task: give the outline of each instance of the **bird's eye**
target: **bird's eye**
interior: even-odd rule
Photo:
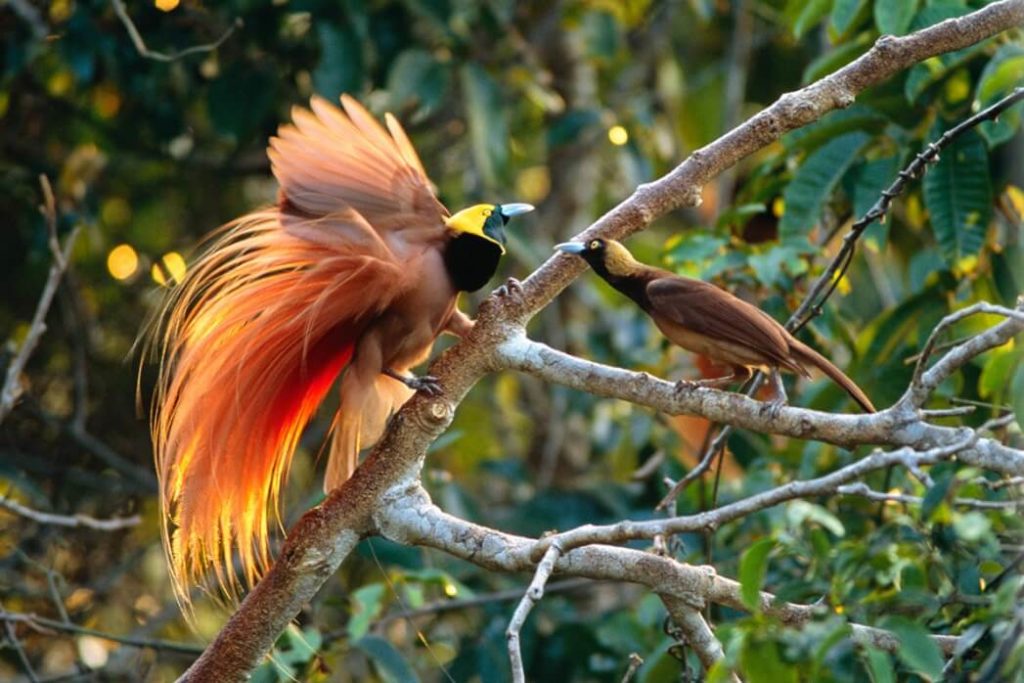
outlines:
[[[483,215],[486,217],[488,217],[492,215],[492,211],[488,209],[486,209],[483,211]]]
[[[594,250],[599,249],[601,245],[600,241],[595,239],[590,242],[588,246],[589,249]]]

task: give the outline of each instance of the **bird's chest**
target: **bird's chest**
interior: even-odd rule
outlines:
[[[389,342],[389,357],[384,361],[395,365],[416,364],[428,353],[434,340],[444,328],[454,310],[457,293],[445,269],[443,258],[434,250],[429,250],[407,265],[418,272],[417,285],[409,288],[393,302],[375,326]]]

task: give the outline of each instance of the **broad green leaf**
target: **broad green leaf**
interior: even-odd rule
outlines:
[[[881,34],[902,35],[908,31],[917,7],[918,0],[877,0],[874,4],[874,16],[875,24]]]
[[[765,538],[756,542],[745,551],[740,561],[739,572],[739,578],[741,585],[741,598],[746,606],[753,611],[761,612],[760,593],[767,570],[769,554],[776,545],[775,539]]]
[[[1013,376],[1017,365],[1020,360],[1020,354],[1011,348],[1003,347],[988,353],[978,381],[978,392],[980,397],[989,400],[995,400],[1006,389]]]
[[[316,91],[331,102],[335,102],[342,93],[359,91],[363,78],[363,60],[361,43],[357,34],[346,26],[340,26],[323,21],[317,21],[316,29],[320,45],[320,59],[312,74],[313,84]]]
[[[476,164],[487,186],[498,186],[506,174],[508,159],[508,131],[507,114],[503,103],[500,85],[480,66],[472,62],[461,68],[461,81],[464,92],[472,150]]]
[[[374,583],[361,587],[351,594],[352,612],[348,625],[349,637],[353,640],[357,640],[365,636],[369,629],[370,623],[379,616],[383,608],[383,602],[386,592],[386,586],[382,583]]]
[[[829,14],[832,6],[832,0],[789,0],[784,13],[784,17],[793,33],[794,37],[799,38],[816,25]]]
[[[367,635],[353,642],[353,646],[363,651],[373,663],[382,680],[388,683],[414,683],[419,681],[417,674],[396,648],[388,641],[381,637]]]
[[[865,162],[851,169],[848,176],[850,182],[849,191],[852,199],[854,215],[857,221],[871,210],[881,197],[881,193],[895,181],[900,170],[901,156],[891,156]],[[889,223],[886,216],[885,222],[878,220],[868,227],[861,239],[878,251],[883,251],[887,240]]]
[[[830,27],[840,38],[848,35],[850,31],[860,25],[868,15],[869,0],[834,0],[830,21]]]
[[[940,680],[944,663],[942,653],[929,632],[922,624],[902,617],[893,617],[884,621],[884,628],[893,632],[900,639],[900,646],[897,655],[904,664],[917,673],[931,680]]]
[[[397,110],[412,102],[419,104],[417,117],[427,116],[438,108],[447,96],[450,83],[448,68],[439,62],[427,50],[409,49],[401,52],[392,64],[388,76],[387,87],[391,97],[391,106]]]
[[[939,161],[929,169],[923,180],[924,203],[929,213],[932,228],[946,262],[951,265],[968,256],[977,255],[983,243],[992,211],[992,191],[987,150],[983,139],[975,131],[967,131],[941,153]],[[936,140],[946,128],[940,120],[929,133],[929,140]]]
[[[795,683],[799,680],[798,671],[796,667],[785,662],[780,656],[778,642],[767,642],[750,639],[746,643],[741,655],[741,678],[748,683],[787,683],[791,681]]]
[[[836,536],[842,538],[845,534],[845,528],[840,519],[822,506],[802,500],[795,500],[786,506],[786,513],[789,524],[794,528],[801,528],[809,522],[818,524]]]
[[[982,71],[975,94],[974,107],[979,110],[988,106],[1010,93],[1011,90],[1024,84],[1024,47],[1019,44],[1011,43],[1001,47],[995,54]],[[1019,102],[1002,113],[996,121],[984,121],[978,128],[991,148],[1010,140],[1020,126],[1023,105]]]
[[[892,660],[889,654],[882,650],[869,646],[864,649],[863,659],[872,683],[895,683],[896,679]]]
[[[784,193],[785,209],[779,225],[780,237],[783,242],[806,236],[818,221],[823,207],[828,200],[834,188],[870,138],[865,132],[854,132],[839,137],[824,145],[811,154],[799,168]]]

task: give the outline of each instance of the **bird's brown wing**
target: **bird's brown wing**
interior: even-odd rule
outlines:
[[[714,340],[742,346],[763,356],[767,365],[780,366],[805,375],[805,370],[793,360],[790,349],[789,335],[781,325],[761,310],[715,286],[701,281],[667,275],[651,280],[645,288],[650,305],[650,314]]]
[[[318,97],[311,99],[311,110],[296,106],[292,112],[293,123],[281,127],[268,148],[274,174],[280,183],[283,197],[283,219],[290,212],[305,224],[312,220],[326,229],[334,227],[345,234],[353,231],[352,211],[363,217],[356,229],[370,225],[402,261],[404,247],[434,241],[444,234],[447,211],[437,199],[416,152],[398,122],[389,115],[386,129],[354,99],[343,94],[341,100],[344,111]]]

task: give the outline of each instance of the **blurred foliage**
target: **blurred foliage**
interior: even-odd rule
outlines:
[[[41,510],[102,516],[141,513],[145,523],[131,531],[110,533],[42,526],[0,511],[0,596],[4,610],[58,617],[54,594],[74,622],[110,633],[195,642],[170,594],[160,543],[147,428],[135,405],[134,339],[208,230],[275,197],[263,146],[277,125],[315,92],[332,99],[345,91],[404,120],[448,207],[479,200],[535,202],[537,218],[517,224],[502,276],[525,275],[566,239],[631,192],[779,96],[843,66],[868,49],[880,32],[903,34],[967,12],[983,2],[835,0],[476,2],[461,0],[303,0],[133,3],[126,8],[149,49],[168,53],[215,41],[239,19],[243,25],[217,48],[164,63],[138,54],[112,4],[102,0],[21,1],[0,5],[0,214],[6,218],[0,262],[0,327],[12,348],[23,335],[50,265],[36,177],[45,172],[57,187],[62,233],[82,225],[72,268],[49,316],[49,329],[28,368],[28,395],[0,429],[0,491]],[[991,488],[992,475],[947,463],[933,469],[930,489],[900,469],[867,478],[873,488],[924,496],[924,505],[879,504],[852,497],[793,502],[726,525],[711,537],[684,535],[673,551],[741,581],[746,597],[763,587],[789,600],[821,604],[819,617],[798,631],[762,614],[714,608],[711,615],[731,666],[751,681],[935,680],[943,665],[927,633],[966,634],[969,647],[946,671],[950,680],[1002,680],[1023,654],[1010,641],[1018,592],[1019,515],[1010,509],[975,510],[952,504],[955,496],[1011,501],[1016,487]],[[913,155],[950,126],[1003,96],[1024,79],[1024,48],[1019,31],[924,62],[751,157],[705,190],[701,208],[676,212],[630,243],[640,258],[727,286],[782,320],[833,255],[844,225],[867,210]],[[1024,288],[1024,143],[1020,105],[958,141],[864,238],[857,258],[825,312],[806,332],[883,407],[898,398],[910,378],[912,357],[942,315],[980,299],[1010,305]],[[669,417],[512,375],[482,381],[434,449],[424,477],[439,505],[453,514],[524,535],[651,514],[665,476],[678,477],[694,460],[708,426],[699,420]],[[495,575],[435,552],[367,540],[282,638],[255,680],[508,680],[504,629],[525,578]],[[651,683],[696,675],[700,664],[665,632],[660,601],[635,587],[603,584],[551,591],[527,623],[523,644],[530,680],[619,681],[633,652],[646,660],[634,680]],[[642,315],[593,276],[585,276],[534,322],[531,335],[586,357],[673,377],[715,373],[699,359],[671,352]],[[44,678],[100,670],[105,680],[169,680],[188,665],[189,656],[19,628],[18,635],[36,671]],[[825,473],[862,455],[827,445],[738,433],[731,438],[718,502],[731,501],[793,479]],[[963,423],[976,426],[1006,405],[1024,417],[1024,364],[1019,343],[981,355],[938,390],[936,407],[957,397],[982,403]],[[331,411],[312,425],[289,483],[285,523],[319,499],[316,458]],[[821,410],[851,410],[841,390],[819,379],[791,389],[794,402]],[[890,628],[904,643],[897,655],[851,644],[849,622]],[[202,598],[196,618],[203,638],[216,634],[224,612]],[[678,503],[681,514],[707,506],[711,485],[691,487]],[[16,651],[2,648],[0,678],[23,676]],[[996,320],[978,316],[958,326],[949,338],[961,338]],[[665,461],[641,481],[630,475],[654,455]],[[155,372],[146,366],[140,381],[146,396]]]

